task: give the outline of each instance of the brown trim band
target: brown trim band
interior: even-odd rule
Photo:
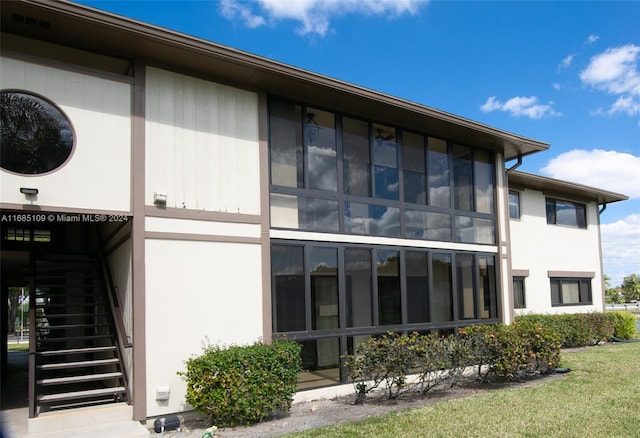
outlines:
[[[525,270],[512,269],[511,272],[512,277],[527,277],[530,275],[530,271],[525,269]]]
[[[209,235],[185,233],[157,232],[148,231],[144,233],[146,239],[166,240],[197,241],[228,243],[241,243],[260,244],[262,239],[255,237],[230,236],[216,235]]]
[[[185,219],[211,221],[236,223],[257,224],[261,224],[261,216],[257,215],[238,213],[217,212],[209,211],[195,210],[175,208],[162,208],[146,205],[145,210],[146,216],[153,217],[180,219]]]
[[[562,278],[595,278],[595,272],[587,271],[548,271],[548,277],[551,278],[561,277]]]

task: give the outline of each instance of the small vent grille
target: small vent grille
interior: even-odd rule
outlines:
[[[37,19],[36,17],[26,16],[21,14],[13,13],[12,16],[13,21],[24,24],[30,26],[39,28],[45,30],[51,30],[51,23],[47,21]]]

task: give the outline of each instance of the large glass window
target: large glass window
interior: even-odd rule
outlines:
[[[373,300],[372,277],[372,264],[371,251],[367,249],[346,248],[345,253],[346,293],[346,318],[348,327],[360,327],[373,326]]]
[[[272,264],[272,285],[274,305],[274,331],[281,332],[304,331],[306,327],[305,316],[306,312],[304,262],[303,246],[289,246],[273,245],[271,254]]]
[[[361,120],[318,108],[273,99],[270,106],[271,225],[275,228],[286,228],[300,230],[482,244],[495,245],[494,152],[458,144],[451,144],[445,140],[371,121]]]
[[[4,169],[16,173],[30,175],[47,173],[60,167],[69,159],[72,153],[74,144],[74,134],[70,121],[59,108],[43,98],[24,92],[3,90],[0,94],[1,133],[0,140],[0,166]]]
[[[407,251],[405,255],[406,277],[407,299],[407,323],[421,323],[430,321],[429,310],[429,302],[428,263],[428,254],[423,252],[417,252]]]
[[[526,308],[525,277],[513,277],[513,295],[514,309],[522,309]]]
[[[384,251],[377,251],[376,269],[378,289],[378,307],[379,323],[381,326],[398,324],[402,324],[400,285],[399,258],[399,252],[386,250]]]
[[[433,275],[432,304],[433,308],[432,317],[433,322],[438,322],[453,321],[452,279],[452,263],[450,254],[436,254],[432,254],[432,277]]]
[[[587,278],[550,278],[551,288],[551,296],[552,306],[575,305],[585,305],[592,304],[591,287],[591,279]]]
[[[585,205],[568,201],[560,200],[552,198],[546,198],[546,208],[547,224],[560,225],[582,228],[586,228],[586,209]]]
[[[338,300],[338,261],[336,248],[325,248],[311,247],[309,250],[309,255],[311,290],[311,299],[313,311],[312,316],[312,330],[334,329],[339,327]]]
[[[475,304],[475,299],[473,277],[474,258],[472,254],[460,254],[456,256],[456,267],[457,283],[459,302],[459,314],[461,319],[476,319]]]
[[[496,279],[495,260],[495,256],[482,255],[478,255],[478,268],[479,276],[478,280],[480,316],[481,319],[490,319],[498,317],[498,299]]]

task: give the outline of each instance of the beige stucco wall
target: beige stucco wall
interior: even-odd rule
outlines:
[[[73,125],[76,141],[72,157],[63,166],[48,174],[27,176],[14,174],[0,169],[0,190],[2,203],[23,204],[28,203],[20,192],[20,187],[38,188],[39,192],[34,204],[44,207],[64,208],[70,211],[77,209],[130,212],[131,163],[131,84],[76,71],[4,57],[0,63],[0,88],[22,90],[37,94],[55,103],[66,115]]]
[[[532,313],[569,313],[599,311],[603,310],[602,279],[599,244],[598,205],[593,202],[587,204],[587,229],[582,229],[564,226],[548,225],[546,221],[545,194],[536,190],[521,190],[521,220],[510,220],[511,246],[511,264],[513,270],[529,270],[529,276],[525,279],[526,301],[526,309],[517,309],[515,314]],[[557,271],[581,273],[594,272],[595,276],[591,282],[593,305],[551,307],[549,271]]]

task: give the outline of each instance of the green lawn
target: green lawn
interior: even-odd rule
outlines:
[[[8,351],[28,351],[29,349],[29,345],[28,341],[25,341],[19,344],[8,344]]]
[[[420,408],[396,412],[368,420],[323,428],[288,436],[293,437],[524,437],[585,437],[589,438],[614,437],[640,437],[640,342],[593,347],[575,353],[562,353],[562,365],[573,370],[561,378],[551,379],[531,386],[485,392],[471,397],[433,404]]]

